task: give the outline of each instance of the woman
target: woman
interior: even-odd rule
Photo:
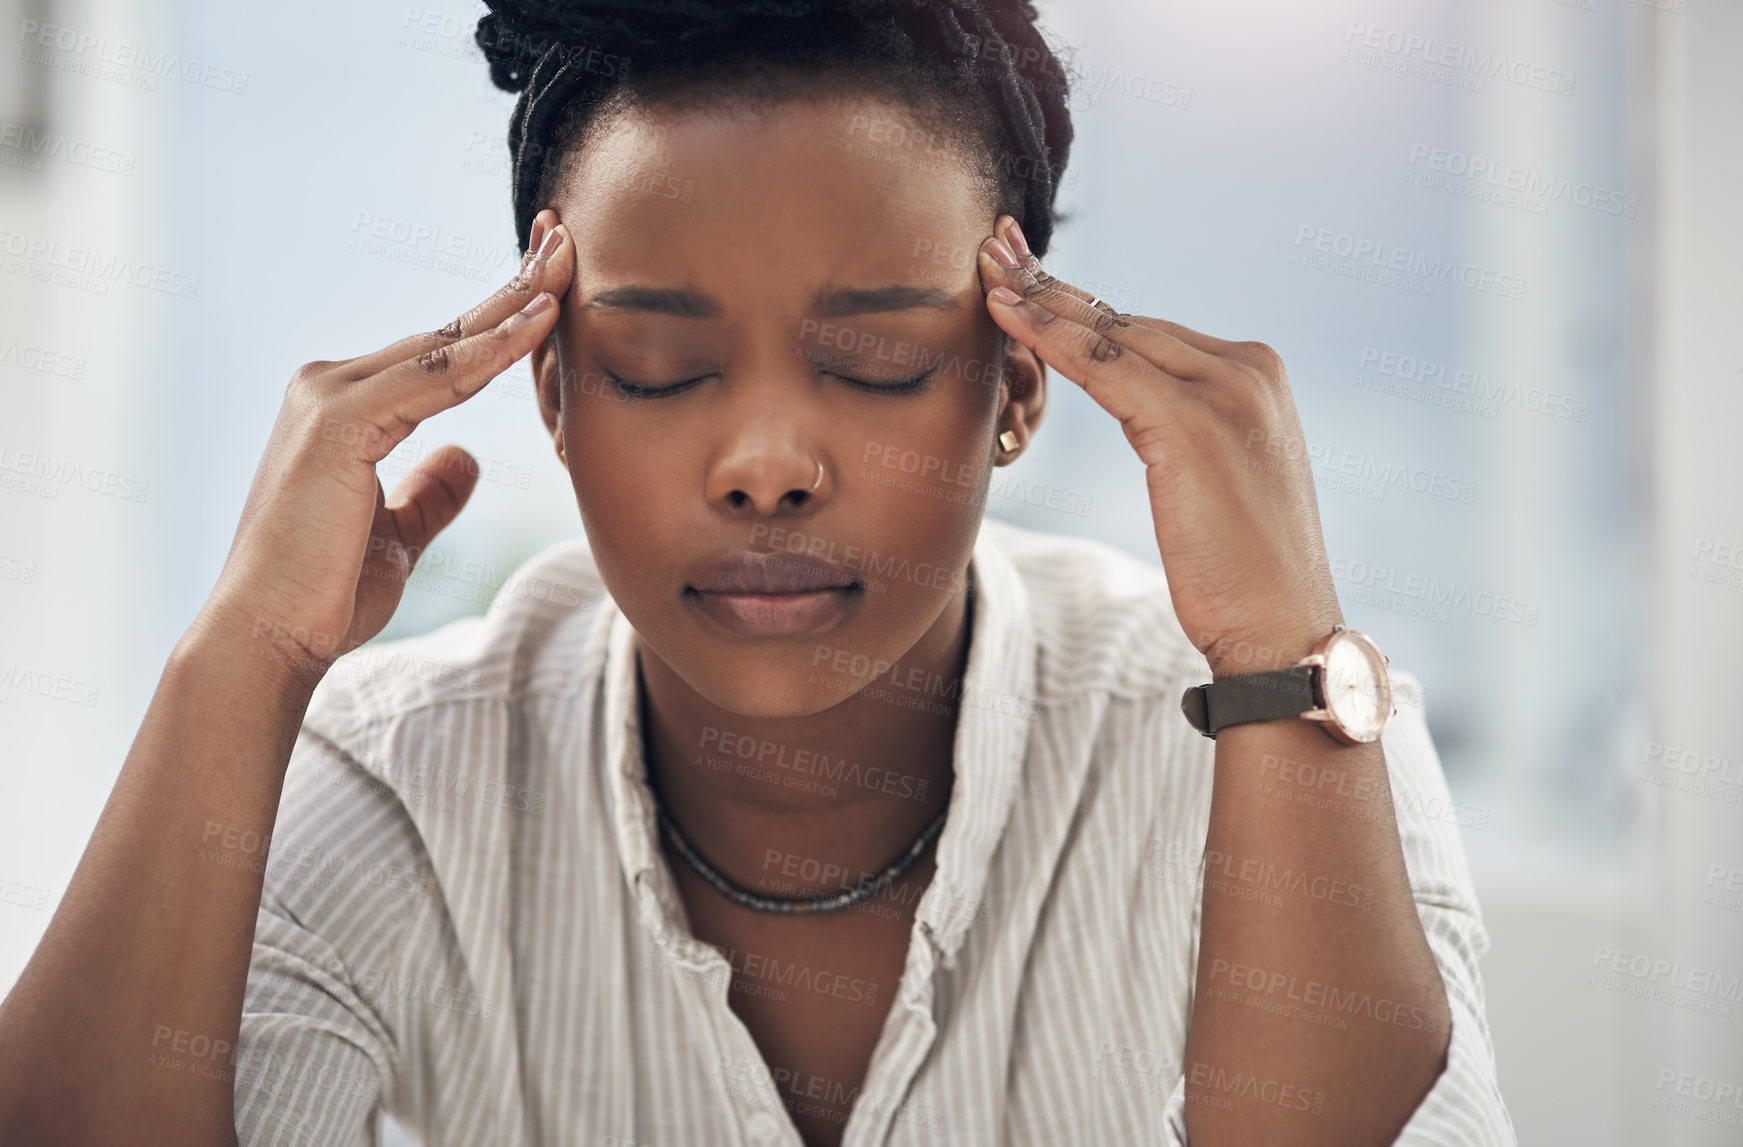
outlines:
[[[1394,813],[1395,797],[1445,792],[1418,707],[1391,712],[1383,663],[1336,675],[1358,640],[1342,633],[1298,422],[1276,354],[1115,310],[1041,269],[1070,135],[1063,73],[1025,0],[566,4],[494,3],[477,34],[499,85],[523,92],[511,125],[516,223],[527,260],[513,282],[455,322],[351,361],[310,363],[293,378],[217,589],[174,655],[66,899],[0,1016],[0,1126],[7,1142],[368,1143],[381,1107],[430,1143],[912,1144],[1508,1142],[1474,961],[1486,943],[1453,827]],[[386,497],[373,467],[416,428],[530,353],[542,416],[574,485],[587,540],[541,554],[506,584],[487,617],[339,659],[382,629],[420,552],[466,503],[477,468],[457,447],[431,453]],[[1105,547],[982,521],[992,470],[1019,457],[1042,423],[1050,367],[1118,418],[1144,466],[1165,577]],[[1327,669],[1289,668],[1319,649]]]

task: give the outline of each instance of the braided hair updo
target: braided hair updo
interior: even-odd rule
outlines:
[[[1054,202],[1072,138],[1065,70],[1037,28],[1033,0],[484,0],[489,9],[475,32],[497,87],[520,94],[510,118],[508,134],[516,231],[522,251],[527,249],[533,217],[553,198],[565,153],[580,146],[595,115],[615,99],[672,103],[720,92],[748,100],[776,98],[824,85],[871,90],[978,144],[983,173],[998,189],[999,209],[1017,218],[1034,252],[1044,255],[1054,224]]]

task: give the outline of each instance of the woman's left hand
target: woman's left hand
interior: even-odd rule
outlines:
[[[1275,351],[1261,343],[1224,341],[1161,319],[1119,314],[1105,303],[1093,307],[1091,294],[1045,273],[1011,217],[1002,215],[979,253],[979,269],[993,321],[1118,419],[1129,442],[1145,464],[1155,532],[1178,621],[1218,677],[1288,666],[1342,620],[1323,542],[1311,468],[1282,363]]]

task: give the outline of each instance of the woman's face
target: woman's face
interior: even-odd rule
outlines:
[[[994,198],[961,148],[925,131],[911,113],[873,98],[796,101],[760,111],[711,109],[617,112],[593,135],[554,206],[576,242],[576,272],[556,332],[556,350],[534,355],[542,410],[572,479],[586,530],[607,587],[648,648],[712,704],[745,716],[797,716],[825,710],[901,661],[928,635],[961,625],[965,578],[1003,428],[1026,442],[1041,411],[1043,371],[1029,352],[1005,341],[986,312],[975,257],[996,220]]]

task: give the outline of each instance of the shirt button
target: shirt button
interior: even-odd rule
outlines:
[[[767,1110],[758,1110],[749,1117],[746,1124],[747,1132],[754,1142],[765,1144],[772,1144],[776,1142],[780,1132],[780,1122]]]

